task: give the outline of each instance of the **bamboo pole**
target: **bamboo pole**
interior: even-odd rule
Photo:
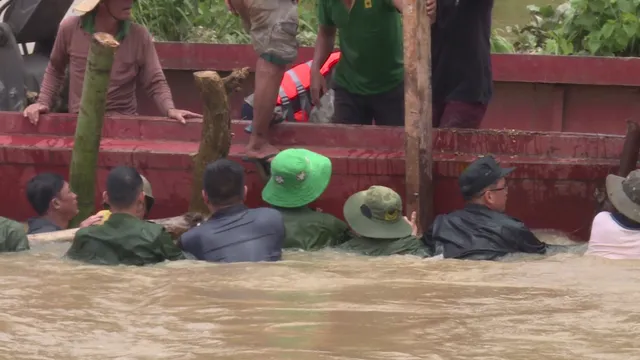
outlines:
[[[433,219],[432,142],[432,104],[430,76],[431,72],[431,54],[430,19],[427,14],[426,1],[422,0],[405,0],[403,13],[405,84],[405,154],[406,212],[408,216],[414,210],[417,214],[419,233],[428,228]]]
[[[228,99],[229,94],[238,90],[249,74],[249,67],[232,71],[232,74],[222,79],[216,71],[202,71],[194,73],[195,82],[200,92],[204,106],[201,138],[198,151],[193,157],[193,176],[192,189],[188,211],[205,214],[209,214],[209,210],[202,197],[204,167],[211,162],[228,156],[231,144],[231,120]]]
[[[114,56],[119,44],[112,35],[105,33],[97,33],[93,36],[86,66],[79,115],[78,115],[70,168],[70,185],[78,197],[78,205],[79,213],[71,222],[72,227],[77,225],[95,211],[95,188],[98,156],[110,77]]]
[[[204,219],[203,215],[196,213],[187,213],[183,215],[175,217],[152,220],[151,221],[161,225],[169,232],[174,240],[176,240],[186,231],[194,227]],[[76,232],[80,229],[76,228],[46,233],[28,235],[29,242],[32,243],[69,242],[73,241]]]

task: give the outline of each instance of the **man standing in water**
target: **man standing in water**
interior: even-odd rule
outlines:
[[[459,184],[462,195],[466,203],[464,209],[455,211],[449,214],[437,216],[431,228],[423,235],[423,241],[434,255],[443,254],[444,258],[450,258],[476,260],[494,260],[511,253],[522,253],[545,254],[552,245],[548,245],[542,242],[520,221],[505,214],[508,192],[505,177],[511,173],[516,168],[501,168],[492,156],[485,156],[474,161],[463,171],[459,178]]]
[[[493,0],[438,0],[437,21],[432,27],[432,77],[433,99],[433,126],[441,128],[479,128],[492,94],[492,79],[490,49],[491,23]]]
[[[134,0],[81,0],[74,3],[74,10],[83,15],[66,18],[61,22],[44,77],[38,101],[25,109],[24,114],[33,124],[38,124],[39,114],[49,112],[55,93],[60,89],[65,77],[65,70],[69,65],[69,113],[78,113],[79,109],[86,65],[92,36],[95,32],[105,32],[111,34],[121,43],[115,56],[107,97],[106,114],[137,115],[136,84],[139,80],[149,95],[155,102],[162,114],[184,123],[185,119],[201,116],[189,111],[176,109],[156,52],[151,35],[143,26],[131,22],[131,8]]]
[[[181,250],[176,246],[168,232],[161,225],[143,220],[147,210],[147,204],[142,177],[134,168],[120,166],[111,170],[107,177],[106,186],[107,190],[103,193],[104,201],[109,205],[111,214],[104,224],[81,229],[75,234],[72,245],[65,256],[72,259],[98,265],[136,265],[140,266],[168,261],[186,259]]]
[[[287,66],[297,58],[298,43],[296,38],[298,25],[297,0],[225,0],[227,6],[232,13],[240,16],[246,31],[250,34],[253,46],[259,58],[256,65],[255,90],[253,103],[254,117],[250,139],[245,151],[246,158],[263,163],[277,154],[279,150],[270,144],[268,135],[281,81]]]
[[[41,173],[30,179],[26,187],[26,193],[28,201],[38,216],[28,220],[28,234],[37,234],[58,231],[67,229],[70,221],[78,214],[77,197],[63,177],[57,174],[49,173]],[[102,215],[96,214],[89,217],[78,226],[82,228],[97,224],[102,220]]]

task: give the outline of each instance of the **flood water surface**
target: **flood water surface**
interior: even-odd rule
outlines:
[[[69,245],[51,244],[20,254],[0,255],[0,359],[329,359],[487,359],[640,359],[640,269],[637,262],[608,260],[565,253],[543,259],[525,259],[503,262],[478,262],[401,257],[369,258],[330,251],[286,253],[285,262],[223,265],[184,261],[143,268],[90,266],[59,259]]]

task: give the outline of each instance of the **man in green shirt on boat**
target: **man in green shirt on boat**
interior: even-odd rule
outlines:
[[[262,193],[263,200],[282,213],[285,226],[285,237],[283,248],[294,248],[306,250],[316,250],[341,244],[348,239],[348,227],[344,222],[329,214],[317,211],[309,207],[309,204],[318,199],[326,189],[331,179],[332,169],[331,160],[323,155],[304,149],[288,149],[279,153],[273,160],[271,164],[271,175]]]
[[[403,0],[318,0],[318,16],[319,26],[311,72],[311,93],[313,104],[320,104],[320,98],[326,90],[326,82],[320,71],[320,67],[334,49],[336,30],[339,30],[341,57],[336,67],[332,80],[334,91],[334,122],[348,124],[372,124],[374,119],[376,125],[399,126],[404,124],[404,76],[402,14],[403,10]],[[426,0],[429,15],[433,22],[436,6],[436,0]]]
[[[352,195],[346,202],[344,206],[344,216],[352,231],[353,235],[349,240],[336,248],[369,256],[410,255],[425,257],[432,255],[416,235],[415,212],[410,220],[402,215],[402,201],[400,195],[393,190],[383,186],[373,186],[368,189]]]

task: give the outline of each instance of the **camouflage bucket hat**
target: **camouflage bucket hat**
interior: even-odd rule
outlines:
[[[343,211],[345,219],[351,228],[360,235],[368,238],[387,239],[403,238],[412,234],[412,228],[404,219],[402,211],[402,200],[398,193],[389,188],[381,186],[372,186],[367,190],[358,192],[350,197],[345,203]]]
[[[606,177],[606,188],[608,197],[614,207],[625,216],[633,221],[640,222],[640,170],[634,170],[625,178],[611,174]]]
[[[316,200],[325,190],[330,182],[332,171],[332,165],[330,159],[317,153],[304,149],[287,149],[277,154],[271,162],[271,177],[261,193],[264,201],[271,205],[284,208],[294,208],[304,206]]]

